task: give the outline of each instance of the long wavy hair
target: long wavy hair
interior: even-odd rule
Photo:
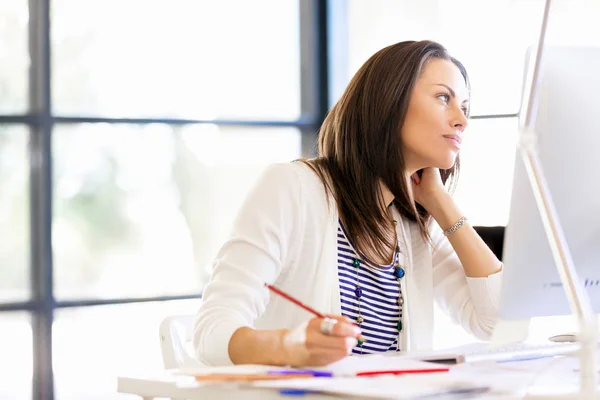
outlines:
[[[400,132],[404,123],[413,89],[425,66],[431,59],[442,59],[450,61],[457,66],[465,80],[466,86],[470,88],[468,76],[463,65],[449,54],[443,46],[433,41],[404,41],[381,49],[367,60],[353,77],[342,96],[328,113],[319,131],[318,157],[308,160],[300,160],[312,168],[335,199],[341,219],[350,238],[360,253],[365,254],[367,249],[382,259],[389,257],[385,250],[395,247],[395,237],[387,233],[391,223],[384,207],[379,181],[385,184],[394,196],[394,203],[403,217],[418,224],[424,240],[429,239],[427,226],[431,217],[423,207],[411,200],[405,169]],[[442,181],[450,190],[455,186],[460,164],[458,156],[452,169],[440,170]]]

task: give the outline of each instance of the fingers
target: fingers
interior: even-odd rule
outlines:
[[[352,350],[358,343],[357,337],[361,337],[359,327],[351,320],[342,316],[328,316],[324,318],[313,318],[291,330],[284,331],[282,335],[282,350],[289,365],[296,366],[323,366],[340,360],[351,354]]]
[[[334,326],[332,333],[332,336],[343,336],[354,337],[354,338],[358,337],[361,333],[360,329],[353,321],[348,318],[344,316],[328,316],[327,318],[333,319],[338,321]]]
[[[347,318],[338,316],[329,316],[330,319],[336,321],[331,330],[331,334],[326,334],[321,331],[321,325],[324,320],[320,318],[316,318],[311,320],[307,328],[307,332],[306,343],[307,349],[315,351],[322,350],[345,355],[349,354],[358,342],[357,338],[360,334],[360,329]]]
[[[334,320],[333,326],[329,335],[321,330],[323,322],[323,319],[319,318],[314,318],[309,322],[308,329],[311,330],[315,330],[324,335],[331,336],[354,337],[358,337],[361,332],[359,328],[349,319],[343,316],[327,316],[326,319]]]
[[[316,332],[314,335],[308,334],[306,345],[309,350],[330,352],[335,354],[344,355],[350,354],[353,348],[357,345],[358,341],[356,338],[352,337],[327,336]]]

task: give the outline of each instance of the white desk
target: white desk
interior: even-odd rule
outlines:
[[[227,387],[227,385],[212,386],[210,385],[186,388],[178,385],[173,375],[166,374],[162,376],[148,377],[118,377],[118,392],[123,393],[140,395],[144,400],[159,398],[166,398],[192,400],[227,400],[231,399],[258,400],[284,399],[290,397],[281,395],[278,391],[263,389],[241,389],[237,388],[233,385]],[[302,396],[302,399],[311,400],[332,400],[332,396],[312,394],[310,395]]]
[[[191,400],[227,400],[232,399],[255,400],[270,400],[275,399],[279,400],[299,397],[305,400],[331,400],[334,398],[349,398],[347,397],[336,397],[326,394],[309,394],[298,396],[282,395],[279,391],[271,389],[249,388],[237,388],[233,385],[229,387],[224,386],[214,386],[208,385],[189,388],[182,388],[173,380],[172,377],[148,377],[144,378],[126,377],[118,377],[118,391],[122,393],[139,395],[142,399],[147,400],[157,398],[167,398]],[[525,397],[519,395],[503,396],[486,394],[481,396],[473,397],[469,396],[469,399],[490,400],[511,400],[522,399]],[[364,379],[368,382],[368,377]]]
[[[578,375],[574,369],[577,365],[575,360],[564,357],[560,359],[548,359],[510,363],[486,363],[455,366],[449,373],[459,379],[467,377],[473,382],[490,386],[492,391],[476,396],[469,395],[469,399],[492,400],[507,400],[526,399],[541,392],[555,394],[568,391],[577,387]],[[153,375],[131,376],[122,376],[118,378],[118,392],[138,395],[145,399],[162,397],[191,400],[222,399],[286,399],[291,397],[280,394],[278,390],[241,387],[236,384],[199,384],[191,377],[184,377],[173,374],[168,371],[163,371]],[[308,394],[300,397],[306,400],[330,400],[334,397],[330,394]],[[374,383],[369,378],[363,378],[367,385]],[[408,375],[398,379],[411,379]]]

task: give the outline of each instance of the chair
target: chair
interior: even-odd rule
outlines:
[[[503,255],[503,246],[505,230],[505,226],[494,226],[492,227],[480,226],[473,227],[479,235],[501,262]]]
[[[164,367],[167,369],[173,369],[195,367],[203,366],[190,353],[189,349],[192,338],[195,315],[176,315],[166,317],[161,323],[159,329],[159,333],[161,349]]]

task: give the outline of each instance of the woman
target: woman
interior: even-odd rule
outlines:
[[[325,365],[350,355],[395,350],[406,351],[430,349],[432,341],[434,299],[464,329],[482,339],[488,338],[496,320],[502,265],[472,228],[447,191],[458,170],[461,138],[468,123],[469,85],[465,68],[440,45],[429,41],[396,43],[377,52],[363,65],[326,118],[320,131],[318,158],[274,165],[266,170],[247,197],[234,224],[231,236],[217,255],[211,280],[207,285],[195,325],[194,342],[198,360],[210,365],[221,365],[246,363],[278,365]],[[279,296],[270,294],[263,284],[270,283],[327,315],[326,319],[317,318]],[[361,332],[366,342],[357,341]]]

